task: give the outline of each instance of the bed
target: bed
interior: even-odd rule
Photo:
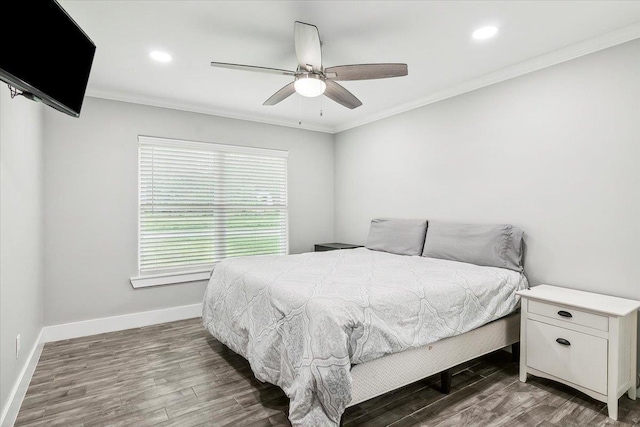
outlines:
[[[261,256],[227,259],[216,266],[206,291],[203,312],[203,323],[213,336],[248,360],[257,379],[279,385],[290,399],[290,420],[294,426],[338,425],[345,408],[518,341],[519,334],[518,297],[514,294],[528,285],[522,271],[423,256],[392,253],[364,248],[346,250],[278,256]]]

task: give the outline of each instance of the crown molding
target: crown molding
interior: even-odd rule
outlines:
[[[640,38],[640,21],[604,34],[550,52],[501,69],[432,94],[396,106],[371,116],[349,122],[335,128],[333,133],[338,133],[408,111],[504,81],[567,61],[639,38]]]
[[[285,121],[258,116],[246,115],[231,113],[204,106],[193,105],[185,102],[179,102],[146,95],[134,94],[118,91],[87,88],[86,96],[89,97],[124,102],[189,112],[211,115],[226,118],[280,126],[326,133],[334,133],[334,129],[330,127],[309,126],[304,124],[300,125]]]
[[[184,102],[171,101],[157,97],[139,95],[116,91],[88,89],[86,95],[92,97],[191,112],[212,115],[227,118],[334,134],[431,104],[542,69],[633,40],[640,37],[640,21],[618,29],[547,53],[498,70],[439,91],[390,108],[364,118],[347,122],[334,127],[328,126],[324,127],[293,124],[289,122],[255,115],[244,115],[199,105],[194,105]]]

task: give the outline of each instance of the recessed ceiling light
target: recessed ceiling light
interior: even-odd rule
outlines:
[[[472,33],[472,37],[477,40],[483,40],[488,39],[494,36],[498,33],[498,28],[494,26],[485,26],[487,27],[483,27],[476,30]]]
[[[172,59],[171,55],[165,52],[161,51],[151,51],[149,54],[150,57],[155,60],[159,62],[170,62]]]

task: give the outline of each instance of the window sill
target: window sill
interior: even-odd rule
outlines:
[[[186,272],[177,272],[147,275],[132,277],[129,279],[133,288],[141,288],[174,284],[191,282],[196,281],[209,280],[212,270],[208,269],[206,270],[201,270]]]

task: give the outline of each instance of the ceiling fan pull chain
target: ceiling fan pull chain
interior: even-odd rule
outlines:
[[[298,96],[299,102],[299,119],[298,123],[301,127],[302,123],[302,97],[300,96]]]
[[[323,96],[320,96],[320,117],[323,117]]]

